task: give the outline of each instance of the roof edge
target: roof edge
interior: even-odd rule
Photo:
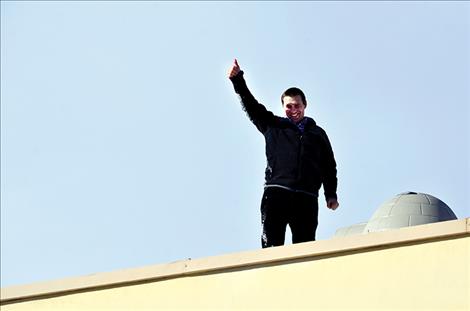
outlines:
[[[295,260],[328,256],[340,256],[346,252],[359,251],[368,251],[398,246],[404,244],[425,242],[443,238],[462,237],[470,235],[470,218],[447,221],[366,234],[341,237],[331,239],[242,252],[196,259],[188,259],[175,262],[101,273],[36,283],[1,288],[1,295],[0,304],[8,304],[76,293],[158,281],[165,279],[197,274],[221,272],[231,269],[258,266]]]

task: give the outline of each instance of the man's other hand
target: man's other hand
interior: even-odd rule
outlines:
[[[241,70],[236,58],[234,61],[228,72],[228,78],[231,78],[237,75],[240,71]]]
[[[338,208],[339,204],[337,200],[333,198],[331,198],[327,200],[327,207],[332,210],[336,210]]]

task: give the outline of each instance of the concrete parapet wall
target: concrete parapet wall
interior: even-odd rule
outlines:
[[[449,221],[376,233],[345,237],[273,248],[177,262],[34,284],[2,288],[1,293],[2,310],[91,310],[208,309],[247,310],[270,309],[370,310],[470,310],[470,218],[459,220]]]

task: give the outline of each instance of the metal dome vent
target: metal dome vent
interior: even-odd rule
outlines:
[[[336,237],[368,233],[413,226],[458,219],[451,209],[451,208],[438,198],[428,194],[408,191],[400,194],[380,205],[368,222],[353,225],[338,229],[335,234]]]
[[[364,233],[382,231],[390,229],[406,227],[420,225],[437,222],[458,219],[453,212],[443,201],[429,194],[413,192],[405,192],[398,195],[380,205],[366,225],[364,229]]]

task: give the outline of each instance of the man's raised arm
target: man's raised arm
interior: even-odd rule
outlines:
[[[261,104],[256,100],[249,90],[243,76],[244,74],[239,65],[236,58],[231,66],[228,71],[228,78],[232,81],[235,91],[240,97],[243,109],[245,110],[251,120],[260,132],[264,133],[266,130],[269,123],[274,122],[275,118],[276,118],[273,113],[269,111]]]

